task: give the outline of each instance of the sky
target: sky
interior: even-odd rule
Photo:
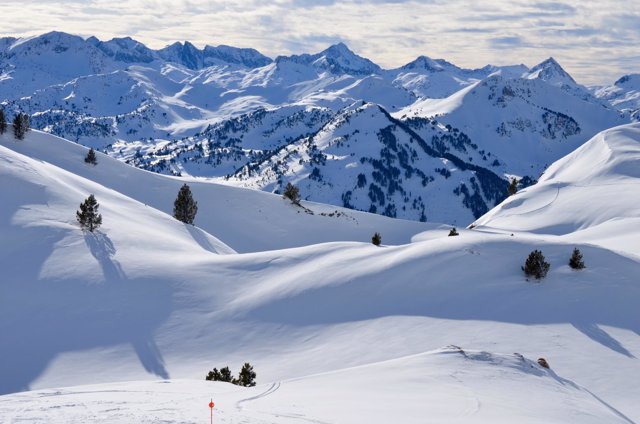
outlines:
[[[197,46],[226,44],[241,47],[252,47],[271,57],[282,55],[317,52],[336,42],[345,42],[352,50],[386,68],[398,67],[421,55],[445,59],[459,66],[477,68],[487,64],[502,65],[523,63],[532,66],[553,55],[578,82],[588,85],[612,83],[624,74],[640,72],[640,0],[525,1],[521,0],[430,0],[418,1],[392,0],[319,0],[229,1],[209,0],[128,0],[124,2],[109,0],[1,0],[0,5],[0,36],[28,36],[55,30],[86,36],[94,35],[101,39],[129,36],[153,48],[160,48],[175,41],[189,40]]]

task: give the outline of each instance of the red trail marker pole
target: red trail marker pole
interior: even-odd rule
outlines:
[[[208,405],[210,409],[210,420],[211,424],[213,423],[212,414],[214,406],[214,401],[213,403],[212,398],[210,402]]]

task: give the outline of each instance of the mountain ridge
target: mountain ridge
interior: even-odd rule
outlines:
[[[524,186],[535,182],[545,167],[605,128],[624,123],[625,115],[575,82],[552,57],[529,69],[523,65],[463,69],[446,61],[422,56],[400,68],[384,69],[351,51],[343,42],[335,44],[318,53],[276,57],[274,61],[256,51],[225,46],[199,48],[188,42],[178,42],[155,51],[127,36],[106,41],[54,32],[37,37],[3,40],[0,50],[0,100],[7,116],[22,111],[31,114],[31,126],[100,150],[131,164],[167,174],[213,178],[220,182],[278,191],[290,180],[302,178],[291,172],[302,164],[284,167],[267,161],[288,149],[307,149],[301,143],[329,121],[341,121],[345,110],[360,102],[375,104],[412,130],[448,164],[447,153],[467,164],[464,171],[499,176],[504,182],[515,175]],[[480,184],[475,191],[468,176],[455,187],[446,179],[458,168],[434,164],[422,171],[421,187],[403,188],[408,194],[382,206],[380,193],[362,198],[358,204],[345,200],[352,189],[334,183],[307,187],[309,198],[410,219],[432,219],[458,225],[467,224],[492,207],[501,196],[491,195],[485,199]],[[381,113],[360,121],[359,146],[365,142],[363,129],[372,136],[370,146],[377,146],[387,124],[400,128]],[[328,180],[351,179],[352,168],[339,168],[333,160]],[[227,178],[255,167],[266,173],[251,181]],[[430,204],[444,204],[453,207],[446,214],[413,212]],[[408,181],[404,177],[389,174],[385,183],[391,193]],[[377,165],[382,151],[352,159]],[[325,164],[307,170],[315,178]],[[380,169],[363,176],[371,184]],[[341,156],[352,156],[360,153],[341,149]],[[418,173],[413,167],[404,170],[414,178]]]

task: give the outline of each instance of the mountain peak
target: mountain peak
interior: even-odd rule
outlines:
[[[640,86],[640,74],[627,74],[618,79],[614,84],[615,86],[632,85],[636,86],[634,85]]]
[[[314,63],[335,73],[344,73],[360,75],[367,75],[381,72],[381,68],[370,60],[358,55],[348,48],[342,41],[333,45],[317,54],[310,57],[314,59]]]
[[[548,66],[552,66],[561,67],[557,60],[554,57],[550,56],[550,57],[541,62],[538,66],[543,66],[541,65]]]
[[[18,38],[11,46],[8,50],[13,50],[21,46],[37,47],[46,46],[54,46],[54,48],[61,49],[72,45],[85,43],[85,40],[80,36],[58,31],[52,31],[50,32],[36,36]]]
[[[328,48],[321,52],[321,54],[329,54],[333,56],[340,56],[345,55],[358,56],[351,50],[350,50],[346,44],[342,42],[337,43],[332,45],[328,47]]]
[[[564,85],[576,85],[575,81],[562,67],[553,57],[549,57],[549,58],[535,66],[527,73],[522,77],[529,79],[540,79],[553,85],[561,86]]]
[[[420,69],[425,70],[432,72],[440,72],[444,70],[445,65],[455,66],[440,59],[435,60],[423,55],[419,55],[414,61],[408,63],[401,67],[401,69],[406,70]]]
[[[191,43],[187,41],[183,42],[176,42],[164,48],[157,51],[162,59],[176,63],[179,63],[191,69],[198,69],[202,67],[203,59],[203,52]]]
[[[86,40],[88,44],[94,45],[107,55],[117,61],[128,63],[147,63],[152,62],[155,58],[154,52],[138,41],[130,37],[114,38],[108,41],[103,42],[98,40],[94,38]]]

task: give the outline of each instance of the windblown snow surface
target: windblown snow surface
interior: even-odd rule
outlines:
[[[87,149],[49,135],[31,131],[23,142],[0,135],[0,269],[0,421],[62,423],[107,422],[207,423],[209,399],[215,400],[214,421],[229,423],[632,423],[640,420],[640,322],[638,318],[640,254],[638,223],[640,124],[607,130],[549,168],[540,182],[508,199],[457,237],[447,237],[449,227],[396,220],[305,202],[301,208],[266,193],[216,185],[204,180],[188,180],[200,208],[193,227],[170,218],[174,198],[184,180],[145,172],[100,155],[96,168],[82,162]],[[246,360],[256,368],[258,385],[252,388],[203,381],[208,370],[229,365],[235,373]],[[75,221],[75,210],[91,192],[99,201],[104,223],[96,233],[83,233]],[[527,280],[520,268],[531,250],[541,249],[552,267],[543,281]],[[587,268],[576,272],[566,265],[574,246],[582,250]],[[376,247],[368,241],[375,230],[382,234],[384,246]],[[552,369],[543,369],[535,360],[545,357]]]

